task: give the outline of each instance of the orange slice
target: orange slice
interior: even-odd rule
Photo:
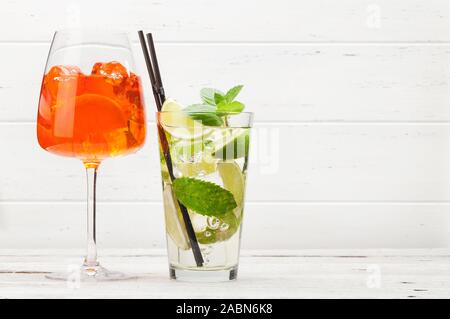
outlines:
[[[120,105],[114,100],[105,96],[93,94],[85,94],[76,98],[75,105],[75,111],[73,115],[74,119],[74,131],[80,134],[99,133],[106,133],[127,127],[127,122],[122,113]]]

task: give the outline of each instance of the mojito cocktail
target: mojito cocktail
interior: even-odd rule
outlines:
[[[162,111],[157,113],[157,120],[166,137],[172,163],[172,177],[169,171],[164,154],[164,145],[160,146],[165,217],[170,268],[172,278],[191,280],[229,280],[236,279],[244,208],[245,189],[250,139],[250,130],[253,114],[241,112],[244,106],[239,102],[234,101],[236,94],[231,90],[240,91],[241,87],[235,87],[225,94],[215,90],[202,90],[202,103],[189,106],[184,108],[173,100],[168,99],[164,104]],[[202,266],[196,263],[186,225],[180,209],[180,204],[186,208],[203,260]],[[229,99],[220,105],[220,97]],[[216,100],[207,99],[216,95]]]

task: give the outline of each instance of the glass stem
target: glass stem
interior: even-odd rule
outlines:
[[[97,258],[96,235],[96,188],[97,170],[97,166],[86,165],[87,189],[87,253],[84,264],[88,267],[94,267],[98,266]]]

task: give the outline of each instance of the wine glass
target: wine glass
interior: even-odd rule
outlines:
[[[97,262],[96,233],[96,191],[97,171],[102,161],[106,158],[133,153],[143,146],[145,139],[145,116],[140,78],[134,72],[134,62],[129,40],[126,33],[119,31],[107,31],[84,29],[58,30],[54,36],[48,57],[41,88],[37,121],[37,135],[40,146],[47,151],[61,156],[74,157],[81,160],[86,170],[88,192],[87,197],[87,253],[81,268],[80,279],[112,280],[126,278],[123,274],[106,270]],[[54,279],[68,279],[68,274],[52,274],[47,277]]]

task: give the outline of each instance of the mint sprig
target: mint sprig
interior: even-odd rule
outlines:
[[[239,113],[243,111],[246,106],[242,103],[235,100],[239,93],[240,93],[244,85],[238,85],[231,88],[225,93],[217,89],[211,88],[203,88],[200,92],[202,103],[198,104],[194,104],[187,107],[184,110],[189,116],[195,120],[201,121],[203,125],[214,126],[222,126],[224,122],[222,118],[232,113],[233,114]]]
[[[200,214],[208,216],[215,216],[220,217],[231,211],[238,206],[231,192],[213,183],[197,179],[185,177],[174,179],[173,185],[173,189],[178,200],[186,207]]]

